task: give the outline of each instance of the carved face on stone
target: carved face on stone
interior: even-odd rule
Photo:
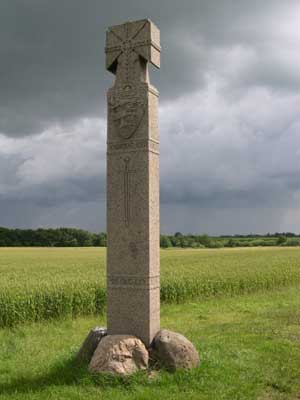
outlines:
[[[109,101],[109,105],[112,118],[115,128],[119,136],[124,139],[129,139],[135,132],[139,126],[143,117],[145,109],[145,103],[138,95],[134,96],[130,96],[126,95],[126,93],[120,96],[120,92],[118,96],[112,96]]]

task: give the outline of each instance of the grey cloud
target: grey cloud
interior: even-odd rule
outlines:
[[[202,208],[195,205],[190,205],[186,207],[182,204],[170,204],[167,206],[162,204],[161,212],[162,218],[161,231],[166,233],[171,232],[173,233],[179,230],[185,233],[207,233],[212,235],[262,233],[281,231],[289,231],[290,229],[295,232],[299,232],[299,223],[300,221],[297,210],[292,210],[291,214],[286,217],[286,210],[281,208],[266,208],[262,207],[258,209],[244,207],[236,208]]]
[[[170,107],[163,107],[161,114],[161,122],[163,133],[161,149],[161,168],[162,172],[161,199],[163,204],[187,204],[206,209],[211,208],[250,208],[257,209],[267,207],[273,208],[294,207],[298,204],[297,195],[299,191],[299,158],[300,150],[299,133],[300,119],[298,113],[299,96],[280,95],[276,92],[270,92],[265,89],[248,91],[241,97],[232,97],[218,88],[217,84],[211,83],[205,91],[173,103]]]
[[[58,0],[7,0],[0,3],[0,134],[0,225],[24,227],[69,225],[94,230],[105,229],[105,138],[106,90],[114,79],[104,68],[105,31],[108,26],[125,21],[149,17],[160,27],[162,36],[162,66],[159,72],[151,71],[152,82],[159,88],[161,95],[160,106],[162,231],[170,232],[177,230],[214,233],[257,232],[280,230],[296,230],[300,220],[296,212],[300,196],[299,167],[299,108],[300,58],[298,54],[300,35],[297,22],[293,16],[299,8],[299,0],[271,0],[267,2],[239,0],[139,1]]]
[[[5,200],[29,201],[39,206],[58,206],[69,201],[84,202],[104,198],[105,176],[105,139],[104,122],[100,120],[83,120],[63,128],[56,126],[42,134],[18,139],[0,136],[0,164],[5,166],[0,175],[0,199]]]
[[[7,196],[5,196],[6,200],[31,201],[29,202],[33,205],[48,207],[60,206],[71,201],[78,203],[82,203],[99,200],[99,202],[104,200],[104,195],[103,188],[105,185],[105,181],[99,176],[95,177],[82,179],[67,179],[50,184],[36,185],[31,186],[26,190],[19,192],[14,192]]]
[[[105,31],[108,26],[129,19],[138,19],[147,16],[153,19],[162,29],[162,73],[152,73],[154,83],[160,88],[162,102],[188,92],[196,90],[204,84],[204,76],[209,66],[211,49],[216,48],[227,48],[238,43],[249,42],[255,35],[257,43],[265,33],[259,27],[263,25],[264,17],[283,7],[282,2],[275,0],[263,3],[258,1],[222,1],[191,0],[186,3],[178,0],[172,1],[120,1],[113,0],[104,3],[94,0],[84,2],[77,0],[31,0],[25,1],[11,0],[0,3],[0,24],[1,28],[0,41],[0,132],[16,136],[37,133],[57,122],[61,123],[81,117],[105,116],[105,90],[111,84],[112,78],[104,69],[104,59]],[[279,80],[279,76],[261,75],[261,82]],[[284,3],[285,8],[298,3],[292,0]],[[243,24],[247,23],[252,29],[248,33]],[[250,72],[249,81],[258,72]],[[259,26],[253,29],[259,19]]]
[[[29,200],[18,200],[8,201],[0,200],[0,210],[5,210],[5,213],[1,212],[1,218],[0,225],[3,226],[17,228],[32,228],[47,227],[51,228],[67,226],[70,227],[80,228],[96,232],[101,230],[105,230],[105,202],[101,199],[96,199],[96,201],[77,202],[69,200],[69,202],[54,206],[44,204],[40,205],[33,203]]]

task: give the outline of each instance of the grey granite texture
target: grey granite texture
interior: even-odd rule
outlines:
[[[133,336],[125,335],[110,335],[103,338],[100,342],[93,356],[89,365],[89,371],[92,373],[98,373],[103,372],[122,375],[128,375],[138,371],[147,369],[149,357],[148,352],[145,346],[141,341],[141,340]]]
[[[127,334],[138,336],[148,347],[160,327],[160,302],[159,297],[160,283],[159,234],[160,229],[159,208],[159,147],[158,124],[158,91],[149,83],[148,62],[158,67],[160,63],[160,40],[159,31],[150,20],[141,20],[111,27],[107,32],[106,51],[106,68],[116,76],[114,84],[108,91],[107,176],[107,231],[108,235],[107,262],[107,286],[108,296],[107,307],[108,335]]]
[[[180,369],[190,369],[194,368],[198,366],[200,362],[199,355],[195,347],[187,338],[182,335],[178,333],[167,330],[160,330],[156,335],[153,342],[153,347],[151,353],[151,357],[157,360],[159,364],[167,369],[174,371]]]
[[[84,341],[79,351],[76,356],[76,362],[79,364],[89,363],[99,343],[103,337],[107,335],[107,329],[102,327],[97,327],[93,329],[92,329],[87,336]]]

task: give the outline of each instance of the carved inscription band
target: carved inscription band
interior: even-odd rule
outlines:
[[[159,143],[155,141],[151,140],[139,140],[141,141],[120,142],[114,142],[108,143],[108,151],[109,153],[116,152],[122,152],[125,150],[131,151],[144,150],[152,152],[156,154],[159,154]]]
[[[117,288],[115,287],[126,288],[146,289],[148,290],[155,289],[160,287],[160,282],[159,275],[148,277],[150,276],[132,275],[108,275],[107,281],[109,287]]]

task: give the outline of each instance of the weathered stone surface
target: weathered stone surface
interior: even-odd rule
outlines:
[[[157,333],[154,339],[153,346],[153,350],[152,354],[158,361],[161,365],[170,370],[185,369],[190,369],[198,366],[200,361],[198,352],[192,343],[186,338],[182,335],[168,330],[162,330]]]
[[[107,329],[102,327],[96,327],[90,331],[83,343],[79,351],[76,356],[76,362],[80,364],[83,363],[89,363],[99,343],[103,337],[107,335]]]
[[[136,337],[128,335],[110,335],[103,338],[100,342],[93,356],[89,365],[89,372],[96,373],[104,372],[122,375],[128,375],[140,370],[147,369],[149,357],[148,352],[144,344]]]
[[[160,42],[159,31],[150,20],[141,20],[111,27],[107,32],[106,49],[106,61],[107,69],[116,75],[114,85],[108,92],[107,184],[107,306],[108,335],[127,334],[138,336],[148,347],[160,327],[159,227],[159,147],[158,124],[158,92],[149,82],[148,66],[149,62],[159,67],[160,55]]]

